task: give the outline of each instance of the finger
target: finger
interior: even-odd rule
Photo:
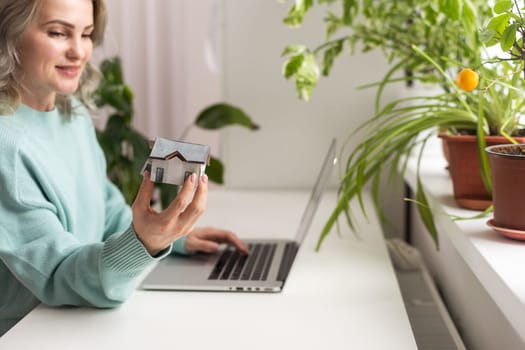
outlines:
[[[169,205],[164,212],[170,217],[177,216],[184,211],[190,202],[192,194],[194,189],[196,179],[196,175],[197,174],[193,173],[189,176],[188,176],[182,187],[181,191],[177,195],[175,198]]]
[[[143,174],[143,180],[140,187],[134,202],[132,206],[136,206],[146,209],[150,208],[151,197],[153,191],[154,185],[150,178],[150,172],[146,171]]]
[[[183,219],[193,226],[197,220],[204,211],[206,207],[207,201],[208,186],[207,185],[207,175],[202,175],[200,179],[199,178],[200,183],[196,191],[192,201],[185,210],[181,217]]]
[[[188,252],[195,252],[199,251],[201,252],[210,253],[214,252],[218,250],[220,245],[216,242],[207,240],[203,240],[199,238],[196,238],[191,240],[189,238],[186,242],[186,247],[185,247]]]
[[[227,243],[233,246],[238,250],[247,255],[249,255],[250,251],[247,245],[234,234],[232,233],[228,235],[227,239],[229,240],[225,243]]]
[[[205,232],[202,237],[203,239],[212,240],[219,243],[225,243],[234,246],[238,250],[247,255],[250,253],[248,246],[233,233],[233,232],[221,229],[213,228],[207,228]]]

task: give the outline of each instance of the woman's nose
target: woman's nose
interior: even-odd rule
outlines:
[[[68,49],[67,53],[67,57],[70,59],[83,59],[86,54],[86,49],[84,46],[84,41],[82,37],[79,38],[75,37],[76,38],[71,38],[70,42],[70,46]]]

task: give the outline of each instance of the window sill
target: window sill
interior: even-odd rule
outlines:
[[[525,274],[522,269],[525,264],[525,242],[516,241],[503,237],[488,227],[486,222],[492,217],[455,221],[449,216],[441,213],[463,217],[472,217],[480,212],[458,208],[454,201],[452,190],[452,184],[446,168],[446,162],[442,154],[440,141],[436,137],[428,143],[421,161],[420,176],[428,198],[440,236],[446,236],[493,300],[497,306],[520,335],[525,339]],[[417,157],[410,157],[404,178],[412,189],[417,188]]]

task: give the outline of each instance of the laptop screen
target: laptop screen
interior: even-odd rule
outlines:
[[[321,169],[318,175],[314,186],[312,190],[311,195],[302,217],[296,234],[295,241],[300,245],[304,239],[312,221],[331,173],[337,161],[336,154],[336,141],[334,137],[331,142],[331,143],[322,165]]]

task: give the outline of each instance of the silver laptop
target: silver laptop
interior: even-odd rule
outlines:
[[[223,247],[214,254],[197,254],[189,256],[171,255],[160,261],[141,283],[141,289],[156,290],[229,291],[244,292],[277,292],[281,291],[285,283],[300,246],[304,239],[312,221],[333,168],[336,162],[336,142],[334,138],[331,143],[303,214],[294,240],[280,240],[254,239],[244,240],[250,249],[250,255],[246,256],[229,246]]]

